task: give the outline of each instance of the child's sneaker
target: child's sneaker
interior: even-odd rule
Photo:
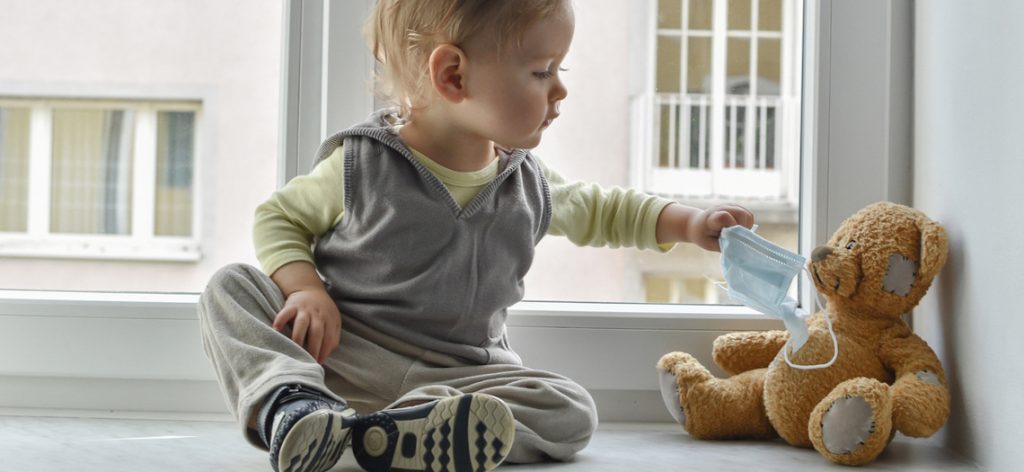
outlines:
[[[403,471],[416,471],[475,472],[488,471],[498,466],[509,453],[514,437],[515,426],[510,409],[501,399],[485,394],[467,394],[409,407],[386,410],[362,417],[353,428],[352,447],[359,465],[369,472]]]
[[[273,469],[278,472],[322,472],[334,466],[347,446],[352,426],[358,420],[355,411],[342,402],[337,401],[315,390],[299,385],[283,386],[271,394],[258,415],[257,423],[260,436],[270,451],[270,459]]]

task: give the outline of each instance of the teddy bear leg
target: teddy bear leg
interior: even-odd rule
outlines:
[[[847,465],[862,465],[873,461],[886,447],[893,437],[892,420],[892,403],[887,384],[868,378],[854,378],[841,383],[815,407],[811,414],[808,425],[810,439],[815,449],[832,462]]]
[[[752,370],[726,379],[715,378],[708,370],[689,354],[676,352],[665,355],[658,364],[659,377],[666,406],[672,415],[690,435],[700,439],[755,438],[770,438],[776,435],[765,414],[763,402],[763,381],[765,369]]]

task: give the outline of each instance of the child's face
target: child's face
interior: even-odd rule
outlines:
[[[464,105],[466,123],[479,134],[504,147],[529,149],[538,146],[543,132],[559,114],[558,105],[567,95],[567,90],[559,75],[559,67],[568,51],[574,33],[574,21],[572,12],[567,1],[563,13],[537,21],[523,33],[521,47],[507,47],[500,54],[492,48],[468,49],[470,72],[466,77],[467,96]]]

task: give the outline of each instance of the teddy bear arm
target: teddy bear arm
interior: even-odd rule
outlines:
[[[893,402],[893,423],[897,430],[908,436],[915,437],[929,437],[944,425],[949,415],[949,396],[946,377],[940,361],[927,344],[916,335],[882,346],[881,353],[883,362],[894,374],[895,381],[890,389]]]
[[[786,343],[789,334],[785,331],[776,330],[774,331],[742,332],[725,334],[717,338],[713,344],[713,359],[718,366],[731,375],[756,369],[767,367]]]

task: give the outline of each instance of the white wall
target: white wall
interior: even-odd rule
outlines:
[[[926,1],[916,3],[914,205],[945,224],[951,240],[949,263],[916,313],[915,328],[940,355],[951,380],[953,416],[940,438],[950,447],[993,471],[1019,470],[1024,457],[1019,438],[1024,415],[1020,392],[1024,389],[1024,344],[1017,338],[1024,330],[1020,293],[1024,282],[1024,253],[1019,235],[1024,231],[1021,206],[1024,202],[1024,114],[1024,57],[1019,50],[1024,42],[1024,4],[1015,0],[995,0],[984,2]]]

